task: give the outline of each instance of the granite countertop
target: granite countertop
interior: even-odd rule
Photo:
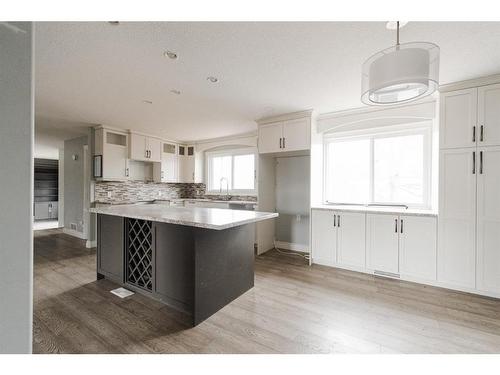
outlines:
[[[133,205],[111,205],[106,207],[92,208],[88,211],[94,213],[133,218],[189,226],[218,230],[226,229],[237,226],[274,218],[278,216],[278,213],[226,209],[193,207],[169,207],[161,205]]]
[[[400,207],[382,206],[374,206],[352,205],[343,205],[325,204],[320,205],[315,205],[310,208],[314,209],[344,211],[364,213],[396,214],[398,215],[400,214],[416,216],[424,216],[435,217],[439,215],[435,210],[417,209]]]

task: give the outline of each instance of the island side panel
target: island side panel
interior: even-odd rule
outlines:
[[[97,278],[99,279],[104,277],[121,284],[124,282],[124,218],[122,217],[98,214],[97,219]]]
[[[154,255],[155,297],[168,305],[187,313],[192,314],[194,300],[194,236],[192,227],[164,223],[154,222],[155,238]]]
[[[254,286],[254,239],[255,227],[253,223],[222,230],[215,230],[199,228],[194,228],[195,238],[195,292],[194,315],[194,325],[198,324],[247,291]]]

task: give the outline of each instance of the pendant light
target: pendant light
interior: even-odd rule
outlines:
[[[366,60],[362,67],[362,90],[361,101],[368,105],[390,105],[408,102],[431,94],[438,88],[439,66],[439,48],[436,44],[427,42],[415,42],[400,44],[399,37],[400,21],[396,25],[396,45],[383,50],[375,54]]]

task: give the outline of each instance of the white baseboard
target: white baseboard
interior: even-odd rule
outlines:
[[[307,245],[305,245],[294,243],[285,242],[279,241],[275,241],[275,247],[277,248],[294,251],[306,253],[310,253]]]
[[[92,241],[88,240],[86,242],[86,248],[92,248],[97,246],[97,242],[96,240]]]
[[[65,228],[63,228],[63,233],[76,237],[81,239],[86,240],[84,233],[76,231],[76,230]]]

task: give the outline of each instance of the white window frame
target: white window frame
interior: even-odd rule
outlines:
[[[336,132],[326,133],[323,138],[323,148],[324,152],[323,159],[323,200],[325,204],[353,204],[394,205],[405,205],[410,208],[431,209],[432,203],[432,125],[432,121],[422,121],[414,123],[388,126],[374,128],[342,132]],[[374,139],[381,138],[387,138],[402,135],[423,135],[424,139],[423,164],[423,200],[422,204],[418,204],[405,202],[380,202],[374,200]],[[327,200],[327,194],[331,183],[328,178],[328,145],[336,141],[347,141],[357,139],[370,139],[370,171],[369,202],[332,202]]]
[[[232,174],[231,183],[234,184],[234,156],[253,154],[254,158],[254,189],[233,189],[232,185],[229,188],[229,194],[234,195],[257,195],[257,170],[258,166],[257,159],[257,149],[254,147],[242,147],[244,148],[226,149],[214,151],[207,151],[205,155],[206,187],[206,194],[219,194],[221,193],[220,189],[210,189],[212,185],[211,176],[211,158],[218,156],[231,156],[233,160],[231,164],[232,169],[231,174]],[[223,195],[226,191],[223,187],[222,193]]]

